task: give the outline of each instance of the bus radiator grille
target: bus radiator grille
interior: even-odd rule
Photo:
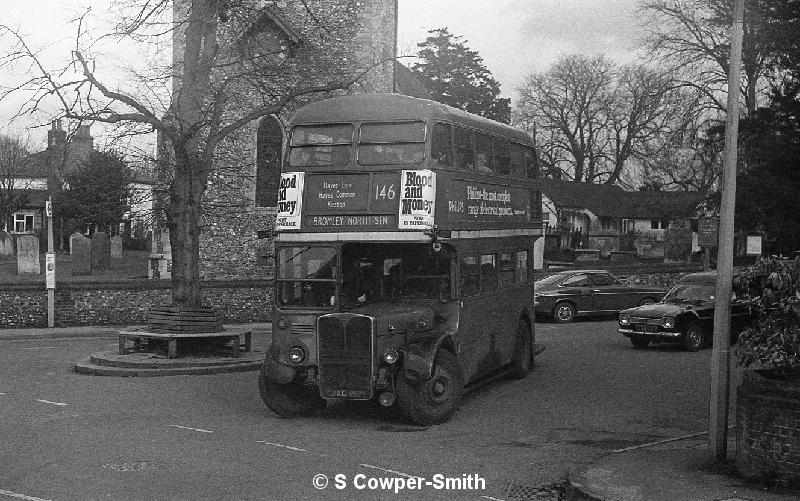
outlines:
[[[332,314],[320,317],[318,323],[319,390],[322,398],[342,398],[364,400],[372,397],[372,363],[373,347],[372,318],[347,314]]]

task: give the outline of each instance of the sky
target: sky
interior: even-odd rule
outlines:
[[[450,33],[461,37],[469,48],[478,52],[494,78],[500,82],[502,96],[514,99],[527,74],[546,70],[559,56],[577,53],[591,55],[602,53],[616,61],[624,63],[635,59],[636,23],[635,7],[639,0],[399,0],[398,52],[402,55],[414,54],[417,44],[425,39],[429,30],[447,26]],[[0,22],[23,31],[38,46],[47,44],[47,51],[67,51],[75,28],[68,22],[77,16],[85,6],[92,5],[95,13],[105,13],[112,0],[0,0],[0,8],[3,12]],[[8,127],[7,122],[14,110],[13,103],[0,103],[0,133],[21,128],[21,123]],[[42,142],[47,135],[42,128],[31,132],[34,142]]]
[[[416,52],[418,42],[424,41],[429,30],[446,26],[451,34],[461,36],[467,47],[478,52],[487,68],[501,85],[501,93],[506,97],[516,98],[516,89],[524,83],[524,77],[532,73],[544,71],[561,56],[576,53],[590,55],[601,53],[618,62],[627,63],[635,59],[636,33],[636,6],[639,0],[399,0],[398,48],[401,55]]]

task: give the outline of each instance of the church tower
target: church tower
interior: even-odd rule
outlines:
[[[363,0],[359,2],[348,0],[252,0],[258,12],[249,25],[237,28],[238,41],[226,57],[262,57],[264,52],[280,64],[281,71],[273,83],[276,89],[325,83],[347,74],[366,73],[355,85],[340,93],[394,92],[398,0]],[[286,109],[280,114],[255,120],[232,136],[220,147],[214,175],[206,195],[207,206],[217,208],[206,211],[201,238],[201,276],[205,279],[234,279],[264,278],[271,275],[271,234],[275,216],[275,199],[287,124],[294,109]],[[173,11],[176,27],[173,46],[174,86],[179,89],[182,68],[183,34],[180,21],[188,11],[192,0],[174,0]],[[246,88],[236,88],[238,98],[254,92]]]

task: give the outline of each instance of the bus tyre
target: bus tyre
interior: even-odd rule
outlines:
[[[401,412],[409,421],[421,425],[429,425],[441,423],[448,420],[457,409],[463,396],[464,389],[463,376],[455,358],[452,354],[446,351],[439,351],[436,355],[432,375],[428,380],[420,382],[413,382],[401,376],[396,384],[397,403]]]
[[[681,341],[681,346],[684,350],[692,352],[698,351],[704,347],[706,343],[706,336],[703,329],[699,323],[694,322],[690,324],[685,328]]]
[[[576,314],[576,309],[571,303],[567,302],[560,302],[555,305],[553,313],[553,317],[556,323],[567,323],[572,322]]]
[[[316,387],[306,386],[300,383],[292,382],[285,384],[279,384],[267,379],[264,367],[262,365],[258,380],[260,395],[267,407],[281,417],[297,417],[313,415],[323,410],[326,406],[326,400],[320,397]]]
[[[515,341],[515,347],[510,369],[509,376],[514,379],[519,379],[523,378],[529,373],[532,363],[532,344],[530,328],[526,319],[519,319]]]

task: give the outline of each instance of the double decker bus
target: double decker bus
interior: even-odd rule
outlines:
[[[309,415],[322,409],[330,399],[377,400],[384,406],[396,405],[408,420],[423,425],[446,421],[459,406],[465,387],[502,373],[521,379],[531,370],[535,354],[533,291],[533,244],[541,234],[541,196],[531,179],[538,177],[532,140],[525,132],[436,102],[392,94],[361,94],[321,100],[296,112],[280,178],[275,241],[276,278],[272,338],[259,378],[260,395],[268,407],[281,416]]]

